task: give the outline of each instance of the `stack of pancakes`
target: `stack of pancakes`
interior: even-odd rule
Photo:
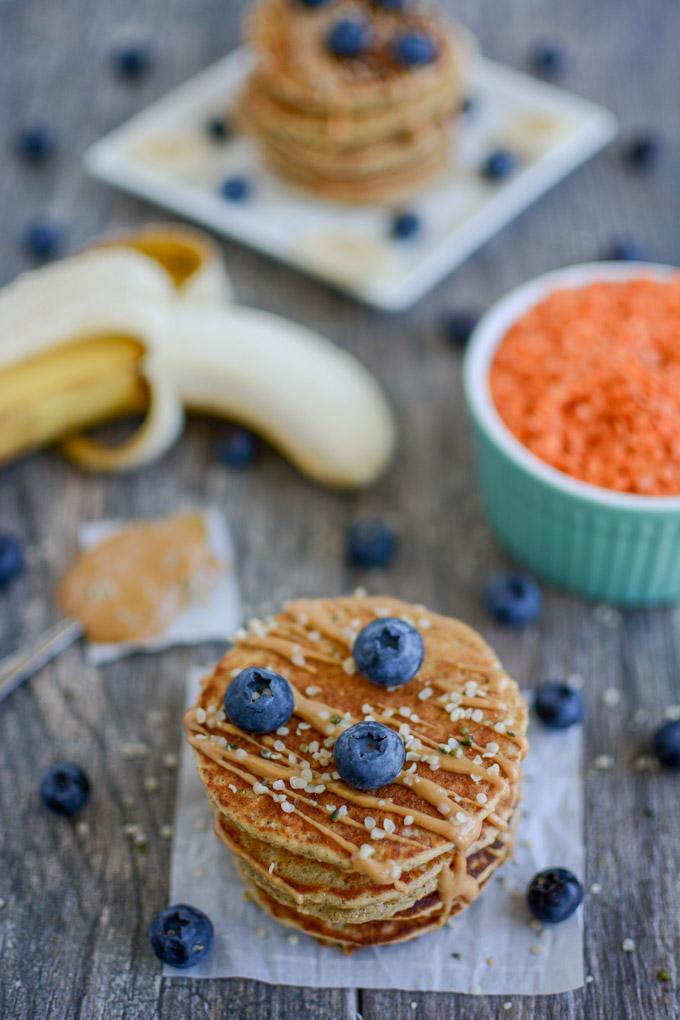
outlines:
[[[516,685],[478,634],[462,623],[388,597],[355,597],[332,600],[298,600],[273,619],[252,622],[204,684],[196,704],[186,713],[185,726],[214,815],[215,832],[235,855],[238,868],[253,898],[282,923],[347,949],[406,940],[436,928],[471,903],[512,851],[513,821],[526,745],[527,710]],[[333,759],[334,740],[348,725],[370,718],[397,729],[406,745],[405,769],[394,782],[373,792],[361,792],[340,781]],[[356,674],[351,652],[358,630],[378,617],[403,617],[422,633],[426,655],[417,677],[401,687],[385,689]],[[271,667],[289,680],[295,696],[294,715],[275,733],[260,736],[242,731],[225,718],[222,699],[231,679],[247,666]]]
[[[301,0],[263,0],[250,19],[249,37],[257,61],[239,105],[240,120],[257,141],[267,164],[292,184],[327,199],[351,203],[380,203],[404,199],[441,174],[449,162],[455,116],[460,109],[470,46],[467,36],[425,13],[417,2],[405,3],[403,10],[381,7],[366,0],[331,0],[319,6],[308,6]],[[335,24],[347,18],[360,19],[370,26],[370,49],[356,58],[337,57],[330,51],[327,40]],[[426,36],[435,45],[436,57],[431,63],[404,67],[395,54],[395,41],[408,32]]]

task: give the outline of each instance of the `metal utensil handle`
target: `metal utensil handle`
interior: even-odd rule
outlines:
[[[81,624],[73,620],[65,620],[43,633],[28,646],[0,661],[0,702],[22,683],[69,646],[82,637],[83,631]]]

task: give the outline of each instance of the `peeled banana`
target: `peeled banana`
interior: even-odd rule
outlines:
[[[95,470],[121,470],[145,465],[161,456],[181,434],[185,408],[210,412],[243,423],[264,435],[308,475],[325,484],[350,488],[370,483],[383,471],[394,449],[395,428],[391,411],[376,380],[352,357],[315,333],[271,314],[230,304],[232,289],[215,245],[196,231],[158,227],[111,241],[60,263],[24,275],[0,293],[0,461],[63,437],[62,450],[81,466]],[[76,434],[96,423],[146,408],[144,423],[129,441],[113,449]]]

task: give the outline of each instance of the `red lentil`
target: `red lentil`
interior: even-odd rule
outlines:
[[[680,495],[680,274],[665,282],[637,279],[625,282],[602,282],[579,289],[555,291],[516,322],[500,344],[492,364],[490,382],[493,399],[505,424],[528,449],[553,467],[584,481],[613,490],[648,495]]]

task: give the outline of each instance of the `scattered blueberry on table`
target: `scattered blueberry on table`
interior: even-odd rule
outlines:
[[[411,211],[403,211],[395,215],[392,220],[390,230],[391,236],[397,240],[410,240],[419,234],[422,229],[422,222],[419,216],[415,213]]]
[[[353,788],[361,790],[373,790],[388,784],[396,778],[402,770],[405,759],[405,747],[396,731],[378,722],[363,722],[354,725],[342,732],[335,744],[333,750],[336,768],[342,779]]]
[[[247,201],[251,197],[253,190],[252,182],[246,177],[242,176],[232,176],[223,181],[220,190],[222,197],[231,202],[238,203]]]
[[[499,623],[507,626],[518,627],[526,626],[536,621],[542,608],[542,594],[536,582],[530,576],[509,572],[504,572],[492,578],[488,583],[485,590],[485,604],[490,615]]]
[[[353,645],[353,655],[357,670],[368,680],[379,685],[388,687],[400,686],[409,681],[416,675],[422,664],[424,656],[424,645],[422,637],[416,628],[402,619],[394,617],[375,619],[360,631]]]
[[[530,882],[527,891],[527,904],[532,915],[543,923],[551,924],[563,922],[573,915],[583,900],[583,888],[576,876],[568,869],[557,867],[539,872]]]
[[[211,948],[214,936],[214,929],[212,923],[206,914],[194,907],[184,904],[177,904],[168,907],[153,918],[148,929],[148,938],[154,953],[164,963],[177,968],[188,968],[194,966],[208,954]]]
[[[293,712],[294,698],[290,685],[284,677],[272,670],[255,667],[250,667],[241,671],[231,682],[227,688],[224,698],[224,707],[227,715],[234,724],[247,732],[260,733],[269,733],[288,722]]]
[[[209,139],[216,144],[222,144],[230,139],[232,135],[232,126],[225,116],[215,115],[208,118],[205,127],[206,133]]]
[[[658,760],[663,767],[676,771],[680,771],[680,721],[673,720],[665,723],[658,728],[653,739],[653,750]]]
[[[635,239],[631,238],[621,237],[613,240],[604,255],[605,260],[624,261],[646,261],[648,257],[645,250]]]
[[[538,42],[531,50],[529,56],[529,62],[532,69],[538,74],[548,77],[556,78],[562,76],[566,69],[567,63],[564,51],[559,45],[549,42]]]
[[[516,169],[518,164],[517,157],[510,150],[500,149],[489,154],[483,163],[481,169],[481,173],[483,177],[490,181],[499,181],[507,179]]]
[[[120,78],[130,81],[139,81],[151,71],[153,64],[152,50],[147,43],[138,43],[120,46],[113,51],[111,58],[113,68]]]
[[[371,41],[371,32],[369,24],[365,21],[357,18],[348,18],[338,21],[330,30],[327,37],[327,46],[332,54],[340,58],[356,58],[362,56],[369,48]]]
[[[479,320],[479,314],[466,310],[446,312],[442,320],[442,326],[445,337],[451,344],[461,349],[465,348]]]
[[[38,261],[46,261],[56,256],[62,247],[63,239],[63,232],[57,224],[48,222],[36,222],[28,225],[24,230],[21,239],[23,247],[27,254]]]
[[[44,163],[55,153],[57,145],[55,135],[46,125],[37,123],[28,125],[19,131],[16,141],[16,150],[19,156],[27,162],[38,164]]]
[[[435,61],[438,55],[438,50],[435,42],[427,34],[416,32],[410,32],[399,35],[394,41],[394,53],[398,63],[406,67],[417,67],[426,65]]]
[[[260,447],[259,437],[246,428],[239,426],[231,426],[219,439],[216,446],[216,454],[221,463],[227,466],[235,468],[245,468],[251,466],[257,458]]]
[[[584,713],[583,699],[580,692],[565,682],[547,682],[538,687],[535,695],[534,706],[537,715],[543,724],[554,729],[566,729],[582,721]]]
[[[43,774],[40,781],[40,795],[44,804],[51,810],[56,813],[68,816],[73,816],[83,808],[89,799],[90,789],[90,782],[84,770],[77,764],[70,762],[59,762],[49,767]]]
[[[659,140],[653,133],[640,133],[629,139],[623,150],[625,160],[631,167],[642,172],[646,172],[652,170],[658,162],[661,147]]]
[[[24,558],[22,548],[18,540],[12,535],[8,533],[0,533],[0,589],[5,587],[16,577],[21,574],[24,568]]]
[[[348,529],[347,546],[347,557],[352,565],[364,568],[387,568],[392,562],[397,550],[397,538],[394,529],[379,519],[365,518],[353,522]]]

